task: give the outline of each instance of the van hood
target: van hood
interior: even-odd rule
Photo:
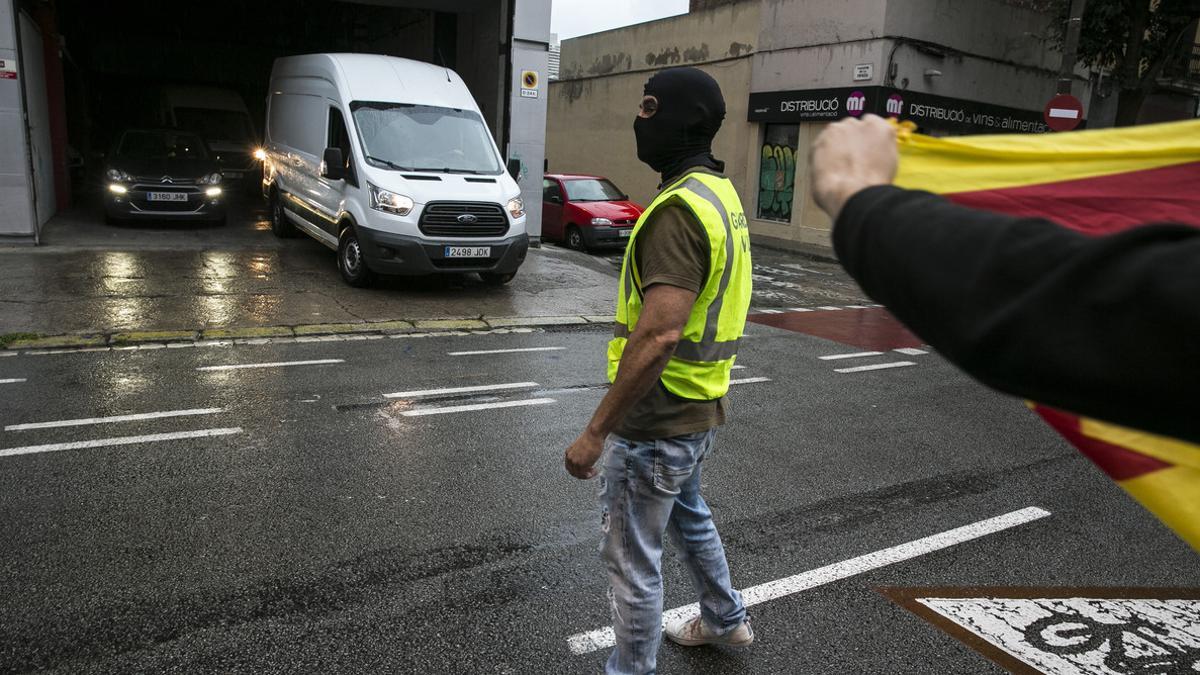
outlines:
[[[378,187],[403,194],[413,199],[418,205],[436,201],[472,201],[496,203],[503,206],[510,199],[519,195],[520,190],[508,174],[488,175],[411,173],[376,170],[368,172],[367,180]]]

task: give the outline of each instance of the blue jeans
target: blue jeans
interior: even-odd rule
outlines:
[[[700,598],[701,612],[705,623],[719,633],[734,629],[745,619],[746,611],[739,593],[732,588],[724,550],[710,511],[700,494],[701,463],[712,448],[716,429],[709,431],[646,442],[633,441],[614,435],[608,436],[601,481],[602,533],[601,553],[609,579],[616,647],[607,663],[607,674],[654,674],[657,652],[662,636],[662,582],[661,565],[664,532],[669,531],[680,556],[689,570]]]

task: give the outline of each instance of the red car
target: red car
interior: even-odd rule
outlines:
[[[609,180],[598,176],[567,174],[546,174],[543,185],[542,219],[543,239],[563,243],[576,250],[607,246],[624,246],[644,208],[633,202]]]

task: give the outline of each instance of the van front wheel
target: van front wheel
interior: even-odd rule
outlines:
[[[368,287],[375,281],[375,274],[368,268],[357,234],[352,226],[343,229],[339,238],[338,255],[338,267],[342,277],[347,284],[354,287]]]

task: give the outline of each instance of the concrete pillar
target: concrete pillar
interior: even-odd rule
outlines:
[[[5,63],[0,70],[0,204],[5,208],[0,208],[0,243],[19,241],[35,242],[37,230],[32,188],[33,183],[25,121],[23,85],[24,71],[21,67],[17,37],[17,12],[14,0],[0,0],[0,60]]]
[[[542,183],[544,170],[547,103],[549,88],[548,64],[549,58],[551,0],[511,0],[514,4],[512,22],[511,59],[511,72],[508,84],[509,129],[506,153],[508,158],[521,161],[521,170],[518,180],[527,213],[527,227],[533,242],[539,242],[542,233],[541,212]]]

